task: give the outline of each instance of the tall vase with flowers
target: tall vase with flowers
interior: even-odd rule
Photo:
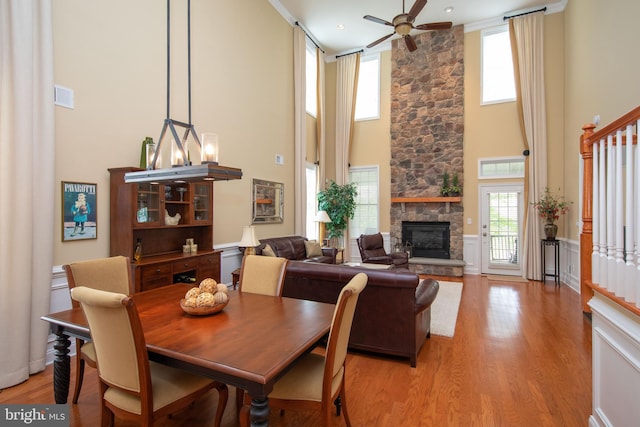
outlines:
[[[537,209],[539,217],[545,221],[544,228],[545,235],[547,240],[555,240],[557,233],[557,226],[556,222],[560,217],[568,212],[571,202],[565,200],[563,196],[553,195],[547,186],[541,199],[531,204]]]

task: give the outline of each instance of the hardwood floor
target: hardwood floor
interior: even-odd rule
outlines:
[[[350,353],[347,360],[347,390],[350,417],[354,426],[586,426],[591,412],[591,327],[589,319],[582,314],[579,296],[566,286],[555,287],[551,281],[543,285],[539,282],[522,283],[492,282],[482,276],[465,276],[461,304],[454,338],[432,336],[420,352],[417,368],[411,368],[407,360],[381,357],[360,353]],[[34,375],[25,383],[0,391],[0,403],[53,403],[52,370],[50,365],[44,372]],[[78,405],[70,404],[71,426],[99,426],[99,403],[96,371],[88,367]],[[188,411],[177,414],[157,424],[161,426],[190,426],[213,425],[217,396],[213,390]],[[270,426],[314,427],[320,425],[317,414],[288,412],[283,415],[271,413]],[[235,392],[231,387],[223,426],[237,426],[233,397]],[[331,426],[345,426],[343,417],[335,417]],[[116,426],[131,426],[116,419]]]

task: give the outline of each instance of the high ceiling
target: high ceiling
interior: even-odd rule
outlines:
[[[302,28],[318,43],[328,56],[355,51],[363,48],[375,40],[393,32],[394,28],[362,19],[364,15],[370,15],[391,22],[403,9],[403,0],[268,0],[290,23],[299,22]],[[504,14],[533,10],[546,6],[560,11],[569,0],[430,0],[415,20],[415,25],[433,22],[450,21],[455,25],[465,24],[500,23]],[[416,0],[405,0],[405,13],[410,10]],[[388,48],[389,41],[399,37],[395,35],[379,46]],[[444,10],[448,7],[452,7],[453,11],[448,13]],[[416,34],[421,31],[413,30],[411,34]],[[342,25],[345,29],[338,29],[338,25]]]

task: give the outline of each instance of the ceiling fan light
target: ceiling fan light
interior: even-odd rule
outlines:
[[[402,36],[405,36],[409,34],[413,26],[409,23],[401,23],[396,26],[395,29],[398,34]]]

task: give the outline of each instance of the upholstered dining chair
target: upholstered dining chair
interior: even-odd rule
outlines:
[[[142,426],[152,426],[156,420],[185,408],[214,387],[218,390],[219,396],[215,422],[215,426],[220,426],[228,395],[227,386],[211,379],[179,369],[149,361],[144,335],[134,299],[124,294],[105,291],[79,286],[71,290],[72,299],[79,302],[87,319],[95,349],[98,374],[100,382],[101,418],[101,426],[113,426],[115,417],[133,421]]]
[[[133,287],[131,278],[129,258],[121,256],[105,258],[76,262],[64,266],[68,284],[70,290],[78,286],[84,286],[96,289],[127,294],[133,293]],[[96,369],[95,349],[92,342],[86,342],[81,339],[76,339],[76,376],[75,387],[72,402],[77,403],[82,386],[85,364]],[[79,303],[72,299],[72,307],[79,307]]]
[[[408,259],[408,254],[404,252],[397,253],[393,252],[388,255],[383,246],[383,238],[380,232],[375,234],[367,235],[361,235],[356,239],[363,264],[364,263],[383,264],[391,266],[394,268],[409,268]]]
[[[239,291],[274,296],[281,296],[283,291],[283,287],[288,259],[280,257],[275,257],[256,255],[245,255],[242,261],[239,283]],[[244,389],[236,388],[236,408],[239,412],[243,401]]]
[[[287,262],[287,258],[255,255],[246,255],[243,259],[240,273],[239,288],[240,292],[246,292],[274,296],[281,296],[282,294]]]
[[[315,410],[321,413],[321,426],[326,427],[331,426],[331,405],[339,398],[346,425],[351,427],[345,393],[345,363],[349,338],[353,319],[359,295],[366,286],[368,279],[367,275],[363,273],[358,273],[343,287],[337,300],[327,345],[324,355],[313,352],[306,355],[278,380],[268,397],[270,409],[291,410]],[[249,412],[250,398],[247,394],[244,398],[244,405],[240,414],[240,422],[243,427],[249,427]]]

